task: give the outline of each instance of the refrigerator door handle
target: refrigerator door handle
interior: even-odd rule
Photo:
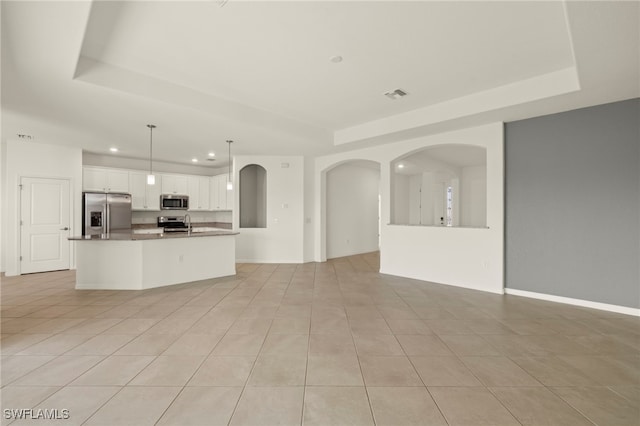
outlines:
[[[108,204],[106,206],[106,220],[104,225],[103,226],[104,233],[106,234],[110,233],[111,211],[111,206],[112,205]]]

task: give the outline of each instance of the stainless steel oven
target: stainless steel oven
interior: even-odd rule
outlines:
[[[162,210],[187,210],[189,207],[189,197],[186,195],[162,194],[160,197],[160,206]]]

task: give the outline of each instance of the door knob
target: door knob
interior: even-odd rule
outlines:
[[[69,227],[65,227],[60,229],[61,230],[65,230],[65,231],[69,230]]]

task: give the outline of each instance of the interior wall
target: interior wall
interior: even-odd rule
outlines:
[[[461,172],[460,189],[460,223],[466,226],[481,227],[486,226],[486,166],[470,166],[462,168]]]
[[[256,216],[255,227],[262,228],[266,227],[266,214],[267,192],[267,179],[266,170],[261,167],[256,167],[256,180],[255,184],[256,188],[256,210],[255,214]]]
[[[257,221],[257,188],[256,181],[257,167],[245,166],[239,171],[239,208],[240,228],[255,228]]]
[[[326,197],[325,172],[337,164],[354,159],[361,159],[375,161],[381,164],[381,223],[380,272],[400,276],[499,293],[503,292],[504,197],[503,129],[502,122],[419,138],[316,158],[315,167],[316,171],[315,200],[317,221],[315,225],[315,260],[323,262],[326,258],[326,243],[323,239],[324,227],[322,206]],[[394,159],[422,148],[442,144],[467,144],[482,147],[487,150],[487,228],[454,228],[448,227],[390,225],[390,173],[390,164]]]
[[[310,262],[314,261],[314,204],[315,200],[314,195],[314,167],[315,159],[310,157],[304,157],[304,214],[304,251],[303,262]]]
[[[640,99],[625,101],[509,123],[506,128],[506,287],[514,289],[640,309]]]
[[[239,213],[237,208],[233,210],[233,229],[239,232],[236,238],[236,257],[238,262],[255,263],[303,263],[304,249],[304,160],[302,156],[235,156],[234,161],[234,181],[238,182],[237,171],[250,164],[256,164],[262,166],[266,171],[267,200],[266,205],[266,228],[239,228]],[[234,191],[236,198],[241,196],[241,191]],[[238,198],[234,204],[238,205]]]
[[[267,198],[266,189],[266,171],[261,166],[255,165],[249,165],[240,170],[240,227],[243,228],[262,228],[266,227],[266,202]]]
[[[6,191],[7,191],[6,183],[7,179],[6,172],[6,149],[7,145],[4,140],[0,144],[0,273],[4,273],[6,268],[6,254],[7,250],[6,243],[7,224],[6,220],[7,214],[7,208],[8,204]]]
[[[19,275],[19,191],[18,187],[21,177],[61,178],[70,180],[71,184],[70,194],[73,205],[69,235],[81,235],[82,153],[80,149],[31,142],[13,141],[8,141],[6,148],[4,180],[6,185],[6,197],[3,201],[3,215],[6,219],[5,226],[2,230],[2,237],[5,249],[5,269],[6,275]],[[75,269],[75,244],[71,243],[70,258],[71,267]]]
[[[393,223],[402,223],[406,224],[410,223],[409,220],[410,211],[409,207],[410,187],[410,177],[406,175],[402,175],[394,173],[391,178],[394,189],[393,194],[394,194],[393,201],[394,204],[391,212],[392,216],[391,221]]]
[[[327,172],[326,177],[327,182],[326,191],[326,229],[327,259],[369,252],[378,251],[378,200],[380,180],[380,172],[379,167],[364,166],[357,162],[349,162],[337,166]]]

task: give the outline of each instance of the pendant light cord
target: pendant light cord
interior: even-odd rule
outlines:
[[[232,174],[231,165],[231,155],[230,151],[232,140],[227,140],[228,146],[228,158],[229,162],[228,177],[228,182],[231,183],[231,172]]]

